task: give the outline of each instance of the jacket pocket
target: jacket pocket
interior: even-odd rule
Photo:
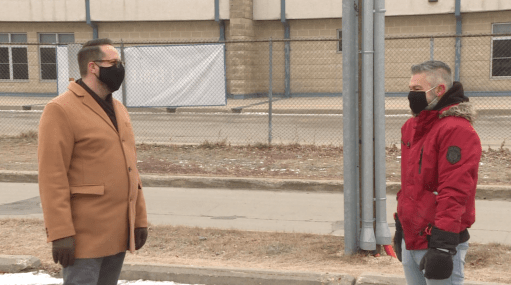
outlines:
[[[83,185],[79,186],[70,186],[70,191],[72,195],[77,194],[99,195],[104,195],[104,185]]]

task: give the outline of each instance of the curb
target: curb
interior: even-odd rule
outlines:
[[[212,285],[216,284],[229,285],[236,285],[240,284],[249,285],[269,284],[274,285],[351,285],[355,284],[355,278],[346,274],[337,274],[306,272],[292,272],[268,270],[240,269],[234,269],[210,267],[201,267],[174,265],[144,264],[135,264],[125,263],[123,266],[120,279],[125,280],[136,280],[171,281],[179,283]]]
[[[358,285],[372,285],[376,284],[383,285],[407,285],[406,281],[404,277],[405,276],[374,273],[364,273],[359,277],[358,277],[355,284]],[[468,281],[464,281],[463,284],[466,285],[504,285],[504,283],[492,283],[486,282]]]
[[[347,274],[339,273],[328,273],[285,271],[268,270],[235,268],[228,268],[175,265],[124,263],[122,269],[119,279],[131,281],[138,280],[165,281],[170,281],[187,284],[221,285],[236,285],[240,284],[249,285],[362,285],[372,285],[376,284],[385,285],[407,285],[404,276],[375,273],[363,273],[360,277],[356,278]],[[19,273],[23,271],[38,269],[41,265],[40,260],[33,256],[26,256],[0,255],[0,261],[3,266],[13,269],[9,271],[1,270],[5,268],[0,267],[0,273]],[[494,283],[471,281],[465,281],[464,284],[469,285],[505,285],[502,283]],[[57,277],[62,278],[62,270]]]
[[[343,193],[343,181],[327,180],[316,180],[253,178],[213,177],[191,176],[173,176],[151,175],[141,175],[142,184],[147,187],[168,187],[191,188],[231,189],[254,190],[289,191],[299,191],[316,192],[339,193]],[[511,186],[491,185],[477,185],[476,199],[483,200],[511,200]],[[38,171],[22,171],[0,170],[0,182],[38,183]],[[387,182],[387,194],[396,194],[400,188],[400,182]]]
[[[27,255],[0,255],[0,273],[18,273],[27,270],[36,269],[40,267],[41,263],[39,259],[33,256]]]

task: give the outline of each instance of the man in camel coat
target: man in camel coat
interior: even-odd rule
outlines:
[[[63,265],[64,284],[117,284],[126,250],[133,252],[143,246],[147,237],[147,215],[140,177],[137,168],[136,149],[133,130],[127,110],[119,101],[112,98],[112,92],[118,90],[124,78],[124,67],[116,50],[109,39],[98,39],[87,42],[78,53],[78,61],[82,78],[69,84],[68,90],[47,104],[40,119],[38,152],[39,170],[39,187],[48,242],[52,242],[52,250],[54,261]]]

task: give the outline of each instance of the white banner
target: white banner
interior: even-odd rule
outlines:
[[[68,55],[68,51],[67,46],[57,46],[56,52],[57,64],[57,94],[61,94],[66,91],[69,84],[69,70]]]
[[[149,47],[131,47],[125,49],[126,75],[127,106],[140,106],[155,107],[170,106],[174,107],[187,106],[211,106],[226,105],[224,58],[224,45],[220,44],[208,45],[157,46]]]
[[[127,107],[173,107],[196,106],[226,106],[226,89],[224,61],[224,44],[208,44],[203,45],[154,46],[134,47],[128,47],[124,49],[126,77],[125,76],[126,102]],[[67,47],[58,47],[57,51],[58,71],[58,90],[59,94],[67,89],[69,75]],[[113,93],[113,97],[122,102],[122,88]]]

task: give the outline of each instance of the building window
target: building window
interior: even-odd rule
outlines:
[[[52,44],[52,46],[42,46],[39,48],[40,60],[40,78],[43,80],[57,80],[57,67],[56,48],[55,44],[65,44],[74,43],[74,34],[70,33],[39,33],[39,42],[43,44]]]
[[[511,77],[511,36],[504,36],[500,37],[492,37],[492,58],[491,77],[496,78]],[[511,23],[503,23],[501,24],[493,24],[493,34],[507,34],[507,35],[511,34]]]
[[[338,29],[337,32],[337,39],[339,39],[339,41],[337,43],[337,53],[342,52],[342,29]]]
[[[27,46],[19,45],[2,45],[2,43],[27,43],[27,34],[9,33],[0,33],[0,80],[28,80],[28,65]]]

